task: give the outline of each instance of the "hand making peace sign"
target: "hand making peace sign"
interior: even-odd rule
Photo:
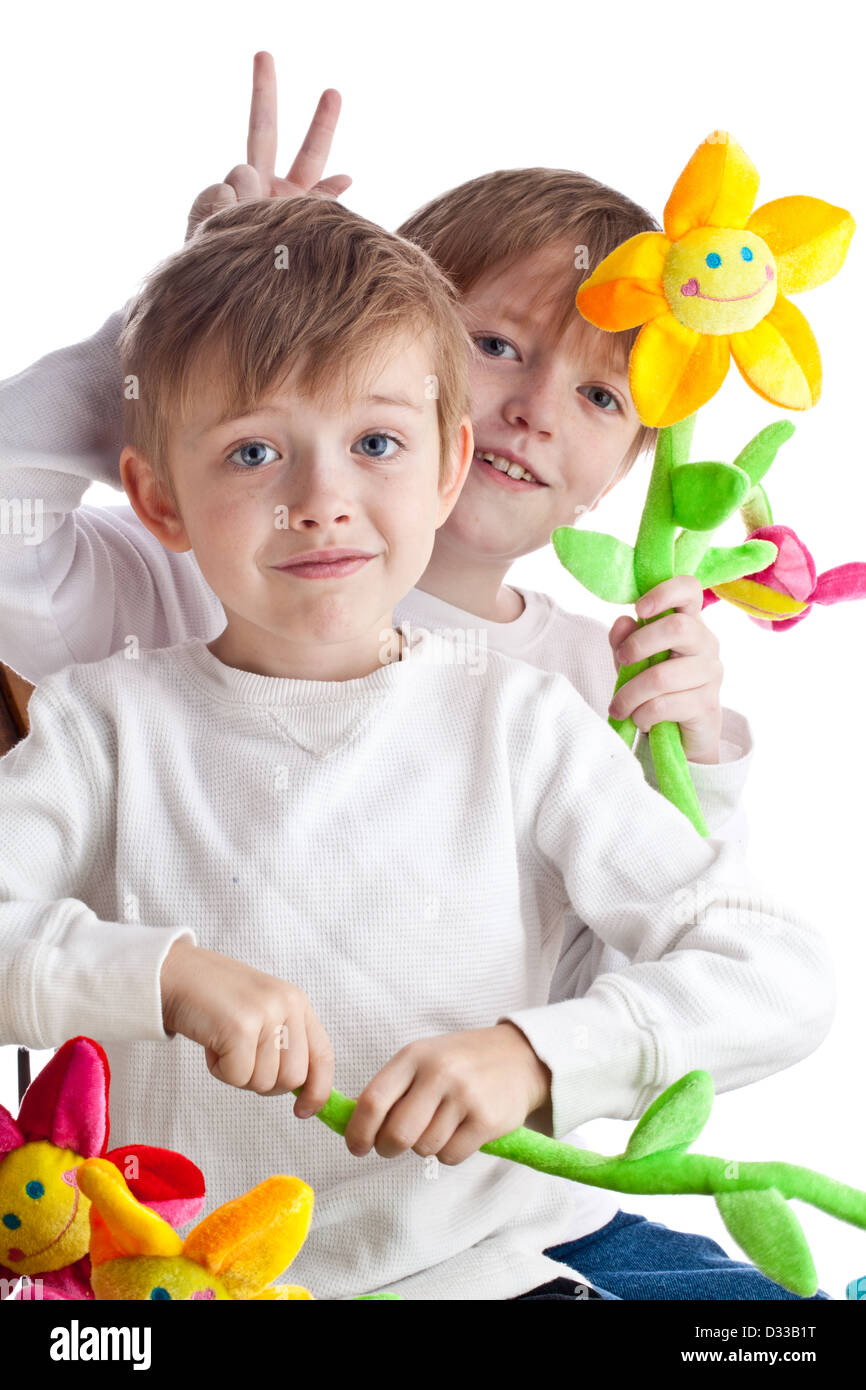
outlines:
[[[274,60],[270,53],[261,50],[254,55],[253,85],[247,143],[248,162],[233,167],[222,183],[210,185],[197,196],[190,211],[185,241],[191,237],[200,223],[214,212],[244,200],[310,194],[325,197],[338,197],[351,185],[352,179],[344,174],[322,179],[341,105],[340,93],[333,89],[326,89],[321,96],[305,138],[286,177],[282,178],[275,175],[277,143],[277,93]]]

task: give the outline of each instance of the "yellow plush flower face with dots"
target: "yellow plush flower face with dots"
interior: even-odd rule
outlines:
[[[74,1171],[84,1158],[68,1149],[61,1149],[46,1140],[24,1143],[9,1152],[0,1165],[0,1262],[20,1275],[33,1275],[62,1268],[79,1260],[88,1252],[90,1200],[78,1189]]]
[[[787,409],[807,409],[817,401],[822,384],[819,348],[805,318],[786,296],[826,282],[841,268],[856,224],[844,209],[809,196],[782,197],[752,211],[759,181],[756,168],[727,132],[715,131],[701,144],[678,178],[664,211],[664,233],[646,232],[629,239],[603,260],[578,290],[576,302],[583,317],[600,329],[615,332],[643,325],[629,357],[629,387],[639,418],[650,427],[670,426],[690,416],[719,390],[733,358],[745,380],[763,398]]]
[[[698,228],[688,233],[669,249],[662,273],[663,290],[671,311],[680,323],[701,334],[717,335],[743,332],[754,327],[772,308],[776,299],[778,282],[775,262],[768,246],[759,236],[744,230]]]
[[[233,1297],[219,1276],[182,1255],[170,1256],[139,1256],[116,1258],[99,1264],[93,1269],[92,1282],[97,1299],[115,1301],[131,1300],[170,1301],[228,1300]]]

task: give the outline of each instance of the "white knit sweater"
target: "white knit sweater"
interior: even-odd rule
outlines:
[[[0,1002],[0,1042],[49,1048],[80,1032],[102,1041],[110,1058],[112,1145],[143,1139],[185,1152],[204,1169],[210,1210],[276,1171],[300,1175],[316,1190],[315,1225],[287,1278],[332,1299],[388,1287],[410,1298],[506,1299],[564,1271],[539,1252],[568,1236],[574,1218],[572,1185],[479,1153],[457,1167],[432,1166],[414,1154],[356,1159],[320,1121],[294,1119],[291,1097],[259,1097],[211,1078],[200,1046],[163,1030],[158,972],[171,942],[181,935],[300,985],[310,998],[335,1048],[338,1088],[354,1095],[401,1046],[416,1038],[513,1020],[551,1070],[554,1136],[596,1116],[635,1118],[659,1090],[695,1066],[710,1070],[720,1091],[749,1082],[800,1060],[825,1036],[831,1013],[830,971],[821,937],[789,907],[759,893],[733,844],[698,837],[682,815],[646,784],[639,764],[565,679],[491,652],[473,673],[456,661],[454,641],[423,631],[409,636],[408,657],[342,683],[268,677],[225,666],[197,638],[129,660],[124,652],[44,678],[31,698],[31,733],[0,761]],[[548,1003],[567,923],[589,943],[596,937],[629,958],[626,969],[597,977],[580,998]]]
[[[114,344],[122,316],[115,313],[91,339],[51,354],[0,386],[0,499],[12,500],[11,525],[0,531],[0,657],[36,681],[76,660],[92,661],[123,646],[132,633],[142,648],[171,645],[194,635],[210,640],[226,622],[221,606],[201,575],[194,556],[167,553],[141,524],[130,507],[100,508],[78,506],[89,481],[99,479],[118,486],[117,461],[120,446],[119,361]],[[602,716],[613,688],[614,668],[603,625],[563,610],[546,596],[522,589],[527,609],[514,623],[490,623],[414,588],[395,610],[395,620],[435,630],[469,628],[486,649],[505,652],[547,670],[562,672]],[[748,726],[734,711],[724,710],[722,763],[690,767],[712,833],[743,841],[743,817],[737,806],[752,754]],[[552,977],[550,999],[559,1000],[583,994],[598,975],[628,967],[628,958],[600,936],[584,931],[567,904],[563,916],[564,949]],[[559,1239],[581,1235],[604,1224],[618,1207],[613,1194],[572,1184],[570,1213]],[[41,509],[40,544],[27,534],[27,499]],[[654,780],[644,738],[638,752],[650,783]],[[23,525],[15,526],[14,499],[24,499]],[[142,1135],[132,1119],[130,1133]]]

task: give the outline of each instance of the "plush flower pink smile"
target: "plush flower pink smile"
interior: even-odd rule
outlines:
[[[760,286],[750,293],[738,296],[718,297],[701,294],[698,280],[693,277],[681,286],[681,294],[685,296],[693,296],[698,298],[720,303],[733,302],[754,298],[765,286]],[[774,272],[772,266],[768,264],[765,267],[765,279],[770,282],[774,277]]]

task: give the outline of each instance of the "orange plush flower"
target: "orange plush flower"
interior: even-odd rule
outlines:
[[[834,276],[843,264],[856,224],[848,211],[807,195],[784,197],[752,210],[759,182],[757,171],[739,145],[725,132],[715,131],[699,146],[676,182],[664,211],[664,233],[645,232],[627,240],[604,260],[578,290],[576,302],[582,316],[601,330],[620,331],[643,324],[629,359],[629,383],[636,409],[643,424],[658,427],[675,424],[700,408],[722,385],[732,355],[744,379],[764,399],[788,409],[807,409],[816,403],[821,389],[821,356],[808,322],[786,296],[818,285]]]

